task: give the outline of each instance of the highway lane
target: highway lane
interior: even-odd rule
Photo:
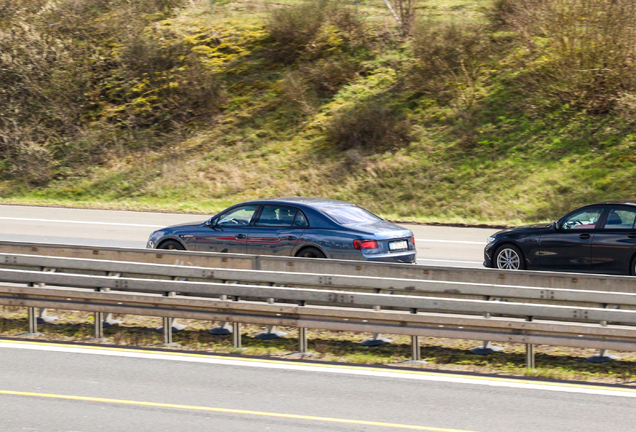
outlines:
[[[3,431],[45,430],[92,431],[100,429],[118,431],[197,430],[232,431],[360,431],[419,430],[455,432],[614,431],[632,431],[636,392],[587,386],[548,385],[520,380],[463,377],[459,375],[313,364],[172,353],[168,354],[115,349],[67,347],[53,344],[23,343],[0,340],[0,423]]]
[[[123,247],[144,247],[149,234],[154,230],[161,227],[181,223],[196,222],[206,220],[209,215],[79,209],[43,207],[0,205],[0,240],[9,241],[24,241]],[[483,260],[483,249],[486,239],[497,229],[447,227],[403,224],[414,232],[418,251],[418,263],[431,265],[469,267],[481,267]]]

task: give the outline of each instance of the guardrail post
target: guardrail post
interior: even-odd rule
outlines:
[[[163,317],[163,326],[162,326],[164,338],[164,344],[169,346],[173,344],[172,333],[172,321],[170,317]]]
[[[120,320],[115,320],[112,313],[101,313],[102,327],[107,328],[114,325],[120,324],[123,322]],[[122,273],[120,272],[111,272],[106,272],[106,276],[111,277],[121,277]],[[105,292],[109,292],[111,288],[99,288],[94,291]]]
[[[232,325],[233,347],[237,349],[242,349],[241,325],[241,324],[237,322],[233,322]]]
[[[420,342],[421,337],[417,335],[412,335],[411,337],[412,359],[404,362],[404,363],[417,364],[427,364],[429,363],[421,359],[421,354],[421,340]],[[417,308],[412,308],[410,311],[411,314],[417,314],[418,312]]]
[[[421,351],[420,340],[420,336],[411,336],[412,346],[412,360],[415,361],[420,362],[421,360]]]
[[[94,315],[94,340],[105,340],[103,331],[104,329],[103,320],[104,316],[103,318],[104,313],[100,312],[95,312]]]
[[[598,354],[591,356],[586,358],[587,361],[594,363],[602,363],[609,362],[613,360],[617,360],[621,358],[615,355],[608,354],[608,350],[604,349],[600,349]],[[606,327],[609,323],[606,321],[601,321],[600,324],[602,327]],[[609,304],[602,304],[603,308],[609,308]],[[617,309],[620,307],[617,305],[615,305],[611,308]]]
[[[173,342],[173,331],[175,330],[174,325],[174,318],[168,317],[163,317],[163,326],[157,330],[163,330],[164,340],[164,345],[172,347],[177,347],[181,345]],[[166,292],[164,296],[171,297],[176,296],[176,292]]]
[[[504,349],[498,346],[492,345],[491,341],[483,341],[482,346],[473,348],[470,351],[471,353],[479,355],[485,355],[490,354],[494,352],[502,351]],[[483,313],[483,317],[488,319],[492,317],[490,313]],[[486,295],[484,298],[485,301],[491,301],[491,296]],[[501,299],[496,299],[493,301],[498,301]]]
[[[208,329],[208,332],[213,335],[227,335],[233,333],[233,327],[227,327],[227,321],[221,321],[219,326]],[[221,295],[220,298],[221,301],[227,301],[228,297],[227,295]],[[234,284],[238,283],[238,281],[233,281]],[[224,281],[225,284],[229,283],[228,281]]]
[[[232,327],[233,345],[235,349],[242,349],[241,323],[237,322],[232,322]],[[236,302],[240,301],[240,297],[238,296],[234,296],[233,301],[237,301]]]
[[[28,307],[28,333],[22,335],[29,336],[37,336],[41,334],[37,332],[37,317],[36,308],[34,307]]]
[[[307,328],[302,327],[298,327],[299,351],[291,354],[295,355],[299,355],[302,357],[311,356],[315,356],[315,354],[308,352],[308,345]],[[302,300],[297,302],[299,307],[305,306],[306,301]]]
[[[280,338],[288,334],[285,332],[276,330],[276,326],[272,325],[267,325],[267,331],[258,334],[254,337],[260,340],[272,340]],[[274,298],[268,298],[267,301],[268,304],[274,304],[275,300]],[[271,284],[271,286],[276,286],[276,284]],[[283,287],[287,285],[278,285]]]
[[[308,354],[308,346],[307,333],[307,329],[303,327],[299,327],[298,329],[299,347],[299,353],[302,357],[303,356]]]
[[[172,318],[171,321],[172,331],[174,332],[178,332],[183,330],[188,326],[178,322],[178,318]],[[172,277],[173,280],[184,281],[188,280],[187,279],[186,277]],[[169,296],[173,296],[177,294],[175,293],[169,293]]]
[[[393,340],[381,337],[380,333],[374,333],[372,338],[365,340],[360,344],[363,346],[377,346],[382,345],[386,343],[391,343]],[[375,311],[381,311],[381,306],[374,306],[373,309]],[[376,294],[380,294],[382,290],[377,288],[373,290]],[[389,292],[389,294],[391,293],[393,292]]]
[[[105,326],[104,317],[106,314],[102,312],[94,312],[94,340],[101,341],[105,340],[103,331]],[[109,292],[111,288],[96,288],[94,292]]]
[[[534,344],[530,343],[526,344],[526,368],[529,369],[534,369],[535,367],[535,355]],[[526,318],[526,321],[531,322],[534,318],[530,316]]]
[[[48,313],[47,308],[40,308],[39,313],[37,317],[37,324],[51,323],[57,320],[59,316],[49,316]],[[50,268],[42,267],[39,269],[43,272],[56,272],[58,268]],[[43,288],[47,285],[44,283],[40,283],[36,286]]]

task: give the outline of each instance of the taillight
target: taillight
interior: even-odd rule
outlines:
[[[413,247],[415,250],[415,238],[413,235],[412,240]]]
[[[379,247],[378,242],[375,240],[363,240],[358,239],[354,240],[354,248],[359,250],[374,249],[378,249]]]

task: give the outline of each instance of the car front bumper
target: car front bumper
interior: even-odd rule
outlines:
[[[484,267],[494,268],[494,262],[493,260],[496,248],[496,245],[494,241],[485,247],[484,252],[484,264],[483,262]]]

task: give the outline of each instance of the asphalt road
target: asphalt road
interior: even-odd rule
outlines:
[[[289,362],[248,361],[230,357],[140,353],[100,348],[83,348],[19,343],[0,340],[0,423],[3,431],[195,431],[361,431],[416,430],[465,432],[626,431],[633,430],[636,391],[555,385],[548,386],[535,382],[500,379],[477,379],[455,375],[349,367],[311,365]]]
[[[144,247],[150,232],[167,225],[207,220],[208,215],[201,215],[77,209],[0,205],[0,240],[125,247]],[[481,267],[483,260],[483,250],[487,237],[497,230],[493,229],[462,228],[403,224],[415,233],[418,255],[418,263],[432,265],[470,267]]]

